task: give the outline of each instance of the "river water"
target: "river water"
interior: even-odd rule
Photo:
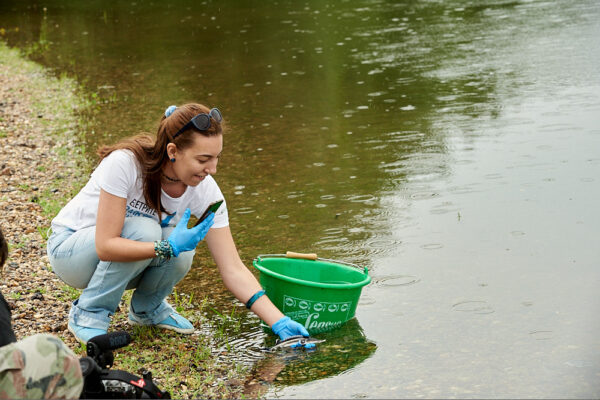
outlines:
[[[81,116],[89,154],[97,144],[142,131],[154,131],[161,113],[168,105],[196,101],[221,108],[229,128],[217,179],[228,201],[232,228],[241,256],[249,266],[256,255],[300,251],[368,266],[373,282],[363,290],[355,318],[340,330],[323,335],[327,340],[315,353],[266,356],[257,350],[266,339],[254,316],[244,315],[243,329],[232,343],[241,361],[276,373],[268,397],[327,398],[515,398],[596,398],[600,396],[600,208],[593,205],[600,192],[600,4],[596,1],[358,1],[195,2],[1,1],[0,26],[3,38],[52,70],[78,78],[93,103]],[[238,307],[222,286],[206,250],[199,247],[195,269],[182,284],[182,289],[211,299],[215,307],[227,310]]]

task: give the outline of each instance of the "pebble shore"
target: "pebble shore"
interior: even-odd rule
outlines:
[[[0,226],[9,245],[9,256],[2,273],[0,288],[11,308],[13,328],[18,339],[37,333],[47,332],[57,335],[72,348],[79,346],[67,329],[67,320],[71,299],[77,293],[70,289],[52,272],[46,253],[46,239],[51,217],[44,208],[49,198],[63,205],[73,190],[73,183],[79,180],[77,162],[82,158],[76,145],[69,138],[69,133],[75,132],[76,90],[73,82],[48,76],[42,68],[30,62],[21,61],[18,52],[0,43],[0,136]]]

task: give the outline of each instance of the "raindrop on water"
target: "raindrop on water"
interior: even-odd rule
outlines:
[[[451,307],[456,311],[473,313],[478,314],[488,314],[496,312],[486,301],[464,301],[455,304]]]
[[[440,249],[444,247],[444,245],[439,243],[432,243],[428,244],[425,244],[420,247],[426,250],[433,250]]]

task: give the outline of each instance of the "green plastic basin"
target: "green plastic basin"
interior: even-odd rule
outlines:
[[[283,255],[260,255],[253,262],[253,266],[260,271],[260,283],[271,301],[286,315],[292,319],[304,325],[311,335],[331,330],[339,327],[354,316],[362,288],[371,281],[366,267],[362,268],[355,265],[332,260],[319,259],[311,260],[287,257]]]

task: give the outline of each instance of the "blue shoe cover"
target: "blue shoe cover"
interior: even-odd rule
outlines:
[[[69,321],[68,325],[68,329],[75,337],[78,340],[85,345],[92,338],[96,336],[105,334],[108,332],[102,329],[92,328],[80,326],[71,321]]]
[[[192,324],[188,320],[177,313],[173,312],[164,320],[157,324],[157,326],[165,329],[169,329],[183,334],[192,334],[195,330]]]
[[[196,330],[193,326],[188,320],[177,313],[173,311],[167,318],[155,325],[158,327],[175,331],[179,333],[186,334],[191,334]],[[129,324],[134,325],[141,325],[148,326],[153,324],[144,323],[140,321],[130,314],[128,320]]]

